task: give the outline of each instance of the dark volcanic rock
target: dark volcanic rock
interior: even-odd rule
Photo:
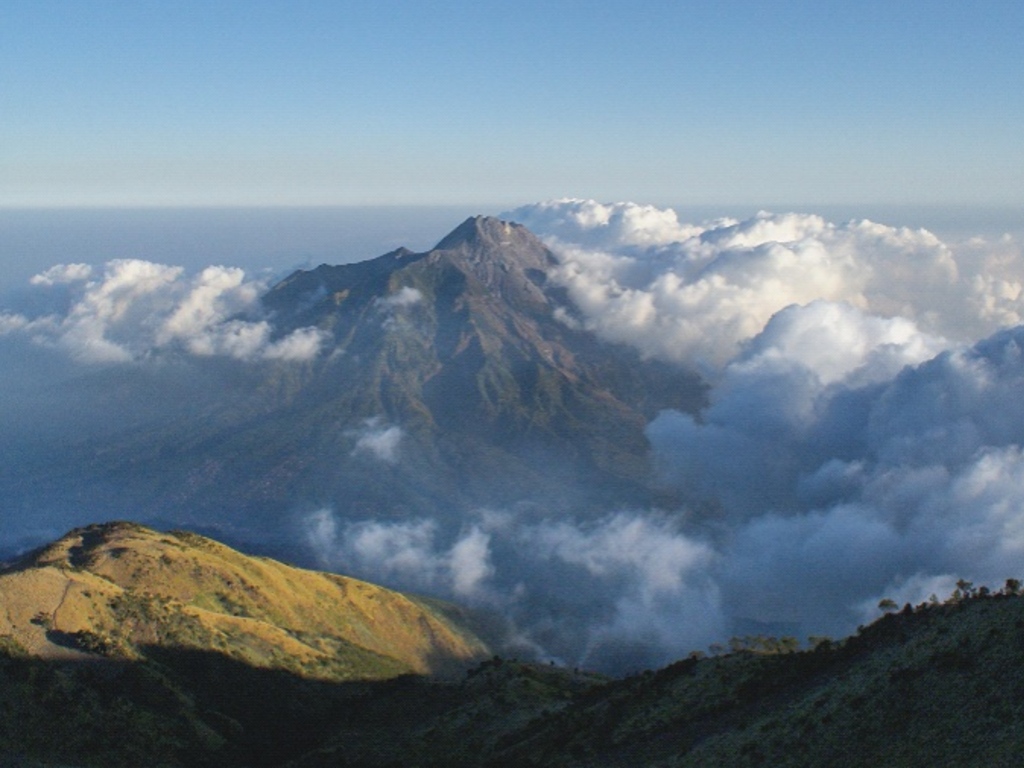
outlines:
[[[328,506],[347,519],[434,517],[457,527],[470,509],[527,503],[557,512],[586,510],[592,515],[625,504],[650,504],[657,494],[643,429],[658,410],[668,407],[696,410],[705,391],[695,374],[641,357],[631,349],[605,342],[561,319],[575,311],[555,278],[557,257],[522,225],[486,217],[469,218],[425,254],[400,249],[365,262],[296,272],[272,288],[262,300],[278,337],[313,326],[329,339],[321,355],[311,363],[187,361],[209,384],[173,422],[144,424],[83,447],[55,473],[50,461],[38,484],[91,507],[92,518],[113,515],[208,526],[249,539],[245,532],[284,526],[296,512]],[[122,388],[131,373],[117,372]]]

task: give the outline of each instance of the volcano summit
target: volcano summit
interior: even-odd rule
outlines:
[[[320,353],[302,362],[281,359],[242,363],[223,359],[164,360],[159,382],[140,368],[95,371],[92,386],[147,393],[147,398],[185,400],[171,419],[123,418],[123,427],[62,447],[60,457],[48,446],[33,472],[21,473],[13,491],[28,503],[83,509],[83,523],[107,517],[127,517],[206,527],[234,540],[297,547],[289,527],[296,513],[328,507],[344,520],[431,518],[457,530],[467,510],[516,506],[554,511],[583,510],[595,515],[623,504],[647,504],[659,496],[643,428],[663,407],[694,412],[702,402],[704,387],[696,376],[669,364],[643,359],[631,348],[602,341],[584,329],[558,280],[559,260],[541,241],[520,224],[476,216],[467,220],[424,254],[401,249],[361,263],[297,271],[270,289],[261,300],[280,350],[297,339],[317,340]]]

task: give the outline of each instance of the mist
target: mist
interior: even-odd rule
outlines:
[[[501,214],[540,235],[559,258],[552,276],[572,303],[563,319],[647,356],[699,371],[709,385],[708,405],[697,415],[665,410],[645,430],[660,480],[681,504],[604,512],[534,502],[478,508],[455,523],[425,510],[375,515],[316,498],[295,498],[266,539],[287,538],[298,560],[489,610],[505,617],[504,651],[618,672],[654,666],[747,632],[842,636],[875,616],[881,598],[913,603],[948,594],[959,578],[994,586],[1024,573],[1024,258],[1019,237],[999,234],[946,240],[925,229],[791,211],[685,222],[670,208],[568,199],[526,206]],[[275,279],[266,271],[222,264],[181,266],[137,255],[97,261],[69,252],[67,259],[36,268],[0,314],[3,448],[9,476],[56,441],[75,446],[193,413],[226,392],[255,392],[265,371],[305,367],[332,354],[330,334],[314,327],[280,331],[258,300]],[[344,434],[338,460],[359,461],[382,475],[415,458],[416,444],[404,427],[381,416],[360,416]],[[3,510],[0,548],[12,551],[81,523],[129,511],[77,508],[71,491],[66,512],[34,510],[29,492]],[[398,311],[420,300],[413,292],[395,295],[381,312]]]

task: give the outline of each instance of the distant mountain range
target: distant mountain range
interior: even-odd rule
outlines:
[[[613,680],[582,671],[495,657],[479,662],[488,652],[457,609],[333,575],[301,571],[264,558],[247,557],[212,540],[189,533],[163,533],[124,522],[79,529],[0,570],[0,766],[382,766],[412,765],[463,768],[490,766],[935,766],[982,767],[1019,765],[1024,711],[1024,598],[1016,581],[995,594],[963,583],[951,598],[893,611],[846,640],[815,639],[813,650],[797,650],[791,638],[738,637],[712,657],[692,656],[660,669]]]
[[[639,356],[633,349],[604,342],[579,326],[572,305],[551,276],[558,263],[552,253],[523,226],[483,216],[468,219],[425,254],[401,249],[365,262],[297,272],[273,287],[262,299],[279,339],[300,328],[316,328],[327,340],[324,351],[311,363],[240,363],[222,360],[163,361],[160,365],[97,370],[75,385],[125,403],[123,423],[106,425],[101,439],[65,437],[20,450],[17,469],[0,478],[8,503],[45,518],[44,510],[79,510],[83,521],[113,516],[199,526],[253,546],[272,547],[276,535],[297,556],[288,524],[296,510],[329,506],[345,519],[400,519],[426,514],[458,527],[467,509],[533,503],[596,514],[625,505],[672,504],[658,487],[643,429],[663,407],[693,412],[703,403],[705,387],[694,373]],[[170,416],[149,414],[166,402]]]

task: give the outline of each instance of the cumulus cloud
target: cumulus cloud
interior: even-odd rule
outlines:
[[[394,522],[368,520],[344,522],[331,510],[320,510],[304,518],[305,533],[321,564],[413,590],[439,593],[473,605],[497,610],[510,621],[509,646],[561,661],[606,669],[620,669],[624,665],[661,664],[720,638],[725,626],[717,589],[708,574],[716,555],[710,546],[681,532],[678,525],[664,516],[623,512],[597,521],[519,519],[514,513],[481,512],[454,532],[445,533],[437,522],[425,519]]]
[[[298,329],[279,340],[268,343],[261,351],[262,357],[269,360],[302,361],[308,361],[318,357],[321,352],[330,340],[330,334],[318,328],[312,327]]]
[[[374,304],[382,316],[382,327],[391,332],[421,336],[425,330],[420,325],[412,308],[422,303],[423,295],[420,290],[409,286],[404,286],[384,297],[375,299]]]
[[[1020,447],[985,450],[962,467],[877,468],[867,473],[852,498],[829,506],[782,515],[776,512],[757,516],[736,527],[722,554],[720,585],[732,613],[762,621],[789,621],[807,632],[849,633],[853,624],[877,614],[877,602],[883,597],[916,604],[935,594],[945,598],[959,577],[998,587],[1007,577],[1020,575],[1024,561],[1021,533],[1024,528]]]
[[[603,204],[593,201],[567,198],[524,206],[501,216],[522,223],[537,234],[552,236],[563,242],[607,248],[626,246],[647,246],[686,241],[704,231],[699,225],[682,224],[673,210],[626,202]]]
[[[746,220],[720,219],[700,224],[680,224],[672,211],[625,203],[607,205],[585,200],[562,200],[522,207],[502,215],[525,224],[544,237],[562,261],[556,277],[566,287],[586,327],[610,340],[634,345],[646,355],[718,369],[738,355],[744,343],[761,332],[771,317],[788,306],[823,301],[846,303],[874,316],[912,321],[925,333],[966,343],[1020,317],[1023,306],[1020,288],[1021,258],[1019,244],[1004,241],[997,248],[965,247],[957,253],[928,231],[888,226],[865,220],[835,224],[815,215],[760,213]]]
[[[352,455],[362,454],[371,456],[383,462],[390,464],[397,463],[399,456],[399,449],[404,433],[399,426],[387,424],[381,416],[365,419],[359,429],[349,431],[349,435],[355,438],[355,442]]]
[[[804,350],[804,324],[792,318],[756,338],[745,353],[727,367],[706,411],[698,417],[668,411],[655,419],[647,431],[669,482],[693,499],[718,504],[725,523],[718,531],[716,579],[730,615],[764,622],[789,620],[807,632],[848,632],[867,607],[886,595],[913,602],[960,577],[995,586],[1024,572],[1024,407],[1019,406],[1024,385],[1024,327],[1002,331],[970,347],[959,347],[932,355],[941,342],[893,322],[884,323],[849,309],[844,320],[810,324],[818,336],[833,325],[842,346],[829,342],[830,333]],[[787,311],[819,318],[823,308],[812,306]],[[839,365],[833,353],[838,347],[847,355]]]
[[[596,520],[585,509],[479,510],[464,519],[428,519],[415,510],[381,510],[382,519],[354,518],[343,508],[321,510],[302,519],[305,543],[325,567],[499,611],[510,619],[509,647],[615,672],[665,662],[752,629],[778,634],[845,634],[877,613],[881,597],[914,603],[948,595],[958,578],[994,585],[1024,574],[1024,331],[1024,265],[1019,242],[1009,237],[947,244],[929,232],[866,221],[832,222],[813,214],[789,213],[685,223],[671,210],[629,203],[559,200],[504,213],[543,236],[560,261],[551,278],[569,297],[558,319],[654,357],[701,369],[712,388],[700,414],[662,412],[646,429],[661,481],[684,502],[670,510],[625,510]],[[283,360],[315,360],[330,338],[317,328],[303,328],[281,338],[256,306],[264,285],[229,267],[211,267],[194,276],[174,267],[126,259],[95,268],[80,264],[59,265],[33,278],[33,290],[60,297],[47,312],[0,314],[0,334],[35,340],[85,361],[139,361],[159,353]],[[388,473],[403,456],[406,435],[400,426],[376,416],[347,431],[343,450]],[[416,332],[420,291],[405,286],[378,300],[379,317],[387,330]]]
[[[76,263],[74,264],[64,264],[56,265],[30,278],[30,284],[34,285],[47,286],[84,281],[91,277],[93,270],[91,265]]]
[[[487,581],[494,571],[490,558],[490,535],[473,525],[445,548],[439,542],[438,523],[424,519],[394,523],[366,521],[340,523],[332,510],[322,509],[307,516],[304,521],[306,537],[324,568],[339,568],[387,583],[397,583],[421,591],[443,592],[472,601],[478,602],[487,598]]]
[[[378,305],[385,308],[406,307],[419,303],[423,300],[422,292],[415,288],[407,286],[403,286],[402,288],[384,298],[376,300]]]
[[[450,571],[453,591],[458,596],[472,597],[481,595],[485,589],[487,581],[494,573],[494,568],[490,561],[490,535],[475,526],[452,546],[447,558],[447,564]]]
[[[712,385],[707,408],[697,415],[665,411],[646,430],[663,480],[686,500],[677,531],[706,554],[692,572],[707,580],[696,601],[717,606],[698,622],[732,632],[748,623],[801,633],[845,633],[876,613],[881,596],[914,603],[948,593],[958,577],[995,585],[1024,571],[1024,474],[1020,472],[1024,427],[1021,411],[1023,329],[1005,329],[1021,323],[1023,266],[1020,244],[1011,237],[948,245],[929,232],[862,221],[833,224],[816,215],[761,213],[745,221],[725,219],[683,225],[672,212],[626,203],[564,200],[524,207],[505,214],[542,234],[561,260],[557,276],[575,304],[562,312],[566,319],[614,341],[633,345],[644,354],[701,368]],[[573,555],[591,579],[614,550],[603,548],[600,560],[586,559],[570,547],[538,546],[532,546],[564,559]],[[628,604],[653,617],[642,594],[636,592]]]
[[[637,654],[639,645],[649,649],[664,660],[709,643],[725,629],[716,587],[709,577],[716,555],[707,544],[686,536],[671,521],[650,515],[620,513],[595,523],[550,521],[520,529],[517,537],[537,561],[531,568],[543,570],[543,562],[574,566],[586,573],[578,574],[575,583],[593,594],[606,594],[605,604],[589,617],[579,663],[607,663],[604,654],[621,661],[621,656]]]
[[[5,312],[0,314],[0,335],[21,331],[30,325],[30,321],[25,316],[15,313]]]
[[[328,336],[317,328],[298,329],[285,338],[275,339],[270,322],[259,317],[258,299],[267,287],[262,281],[247,280],[242,269],[212,266],[193,276],[187,276],[182,268],[135,259],[108,261],[99,277],[91,266],[83,264],[57,265],[31,278],[31,284],[43,290],[60,286],[67,292],[61,310],[35,317],[7,313],[0,332],[25,332],[41,343],[61,348],[81,362],[106,363],[138,360],[159,351],[181,350],[197,356],[226,356],[244,360],[269,359],[301,361],[316,358]]]
[[[792,509],[799,502],[800,480],[837,446],[829,445],[839,439],[850,441],[849,426],[841,424],[842,417],[851,415],[849,391],[894,377],[904,366],[927,360],[945,347],[944,340],[920,332],[911,321],[901,318],[888,319],[870,316],[849,305],[817,302],[804,306],[791,306],[778,313],[722,372],[710,395],[710,405],[698,416],[669,411],[658,416],[646,430],[666,477],[688,492],[689,497],[721,502],[730,513],[748,515],[760,510]],[[818,429],[821,422],[836,429]]]

